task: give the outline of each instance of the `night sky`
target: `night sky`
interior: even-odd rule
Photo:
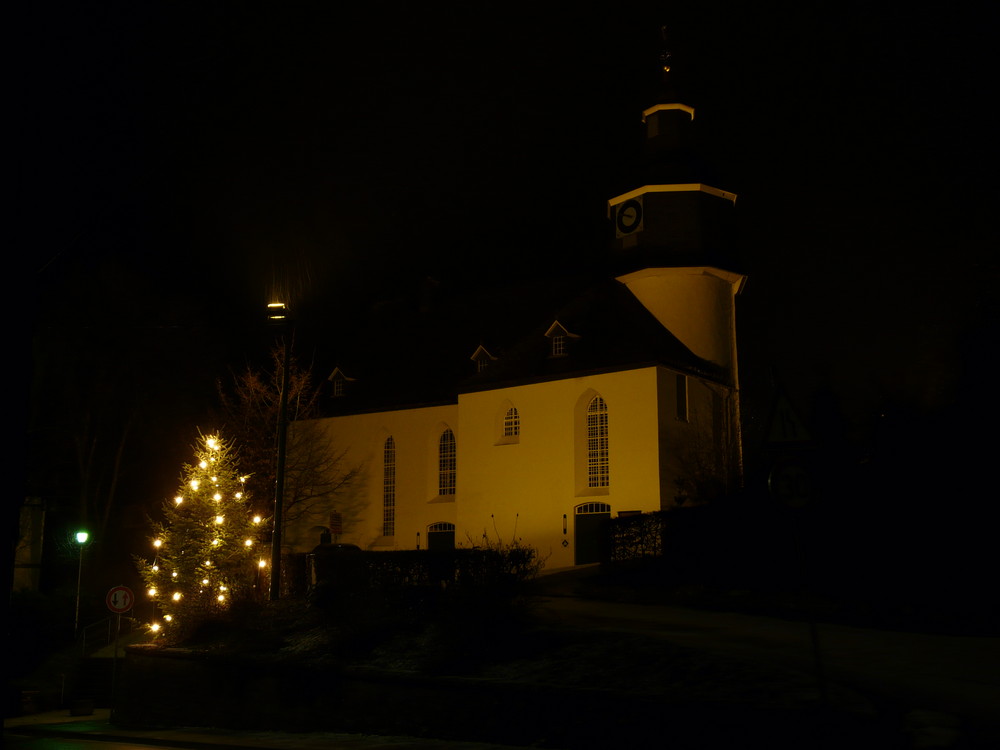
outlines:
[[[640,114],[652,101],[664,23],[682,97],[697,110],[696,125],[722,188],[738,193],[742,269],[750,276],[738,309],[748,435],[759,440],[774,382],[780,382],[808,423],[820,425],[825,412],[861,454],[875,444],[880,416],[891,404],[910,413],[964,413],[963,431],[985,417],[972,393],[993,391],[985,370],[996,335],[995,139],[993,34],[997,26],[986,10],[909,8],[897,13],[870,3],[620,3],[598,12],[575,3],[337,4],[316,2],[254,10],[213,3],[112,3],[96,7],[36,5],[22,14],[15,49],[19,249],[24,268],[14,279],[39,334],[79,343],[98,329],[106,346],[132,352],[128,380],[171,413],[144,411],[157,438],[179,443],[159,481],[171,482],[217,376],[267,352],[259,311],[273,292],[289,295],[302,317],[304,343],[321,368],[332,368],[338,337],[349,336],[377,300],[410,294],[428,277],[447,287],[485,281],[493,285],[576,269],[605,251],[605,200],[630,188],[640,145]]]

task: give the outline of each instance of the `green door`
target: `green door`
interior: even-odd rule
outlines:
[[[427,548],[429,551],[442,550],[453,550],[455,547],[455,525],[450,523],[443,522],[433,524],[428,527],[427,538]]]
[[[600,562],[603,540],[603,531],[602,527],[605,521],[611,519],[611,507],[608,503],[592,502],[579,505],[575,509],[575,519],[574,528],[575,548],[574,563],[577,565]]]

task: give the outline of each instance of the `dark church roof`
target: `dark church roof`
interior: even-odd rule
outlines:
[[[343,395],[329,400],[329,414],[341,414],[456,402],[459,392],[469,392],[660,364],[707,379],[724,381],[722,368],[695,355],[649,313],[624,285],[612,278],[580,277],[556,280],[542,280],[460,294],[438,289],[435,296],[418,301],[400,299],[384,302],[371,309],[366,319],[355,324],[354,344],[341,346],[335,361],[341,375],[352,379],[343,383]],[[551,333],[565,332],[566,355],[553,357]],[[481,372],[472,357],[477,350],[486,367]],[[562,330],[551,330],[556,322]]]

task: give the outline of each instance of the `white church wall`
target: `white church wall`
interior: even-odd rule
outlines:
[[[733,297],[739,290],[743,277],[734,273],[706,267],[683,267],[679,268],[647,268],[619,278],[653,315],[696,355],[731,369],[735,381],[735,317]]]
[[[653,511],[660,508],[657,388],[656,368],[644,368],[460,395],[459,467],[458,542],[478,543],[484,533],[507,542],[516,537],[537,549],[549,568],[574,565],[574,509],[582,503],[597,501],[610,504],[613,514],[623,510]],[[586,487],[586,437],[586,407],[595,395],[600,395],[608,406],[610,482],[608,487]],[[520,432],[518,442],[504,442],[496,417],[511,404],[518,409]]]
[[[575,508],[586,503],[607,503],[612,517],[623,511],[652,512],[668,506],[684,491],[675,480],[692,476],[692,457],[713,446],[713,389],[719,388],[681,375],[687,395],[680,413],[678,373],[662,367],[648,367],[461,394],[459,404],[353,415],[319,420],[334,444],[347,449],[344,464],[361,466],[361,476],[352,493],[331,504],[320,505],[312,517],[303,519],[286,529],[286,549],[301,552],[312,550],[337,503],[358,509],[356,517],[346,518],[340,541],[375,550],[427,548],[427,531],[432,524],[454,524],[456,546],[482,545],[484,533],[492,542],[517,539],[537,549],[549,568],[569,567],[576,563]],[[587,486],[587,407],[595,396],[602,397],[608,409],[609,481],[606,487]],[[384,446],[391,435],[395,446],[395,534],[383,535]],[[457,477],[454,495],[439,493],[439,439],[446,428],[456,436]],[[517,409],[518,435],[504,435],[504,418],[510,408]]]
[[[681,416],[678,404],[678,373],[661,367],[660,378],[660,465],[665,509],[680,503],[689,503],[699,500],[697,486],[704,490],[705,483],[715,477],[720,485],[724,485],[728,462],[736,460],[735,454],[726,459],[725,452],[736,450],[730,442],[735,434],[735,426],[731,424],[733,416],[725,401],[731,394],[731,388],[714,383],[709,383],[690,376],[682,376],[686,390],[686,408]]]
[[[358,510],[356,518],[345,518],[345,528],[338,541],[357,545],[365,549],[415,549],[418,539],[425,540],[428,525],[441,522],[455,523],[455,503],[453,498],[438,496],[438,446],[442,430],[448,426],[457,434],[457,405],[440,406],[349,415],[318,420],[338,450],[346,449],[343,466],[357,466],[360,470],[358,479],[351,491],[329,503],[318,503],[311,514],[285,527],[285,550],[292,552],[308,552],[318,543],[320,530],[327,526],[330,512],[350,507]],[[395,532],[391,537],[383,536],[384,464],[385,441],[391,435],[395,445]]]

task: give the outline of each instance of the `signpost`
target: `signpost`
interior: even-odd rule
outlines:
[[[335,511],[330,513],[329,521],[330,527],[330,531],[333,536],[333,542],[339,542],[339,537],[343,532],[343,522],[342,513]]]
[[[807,560],[798,531],[799,515],[813,503],[815,491],[810,464],[806,455],[814,446],[814,442],[785,393],[779,388],[768,419],[765,446],[776,455],[772,461],[772,467],[767,480],[769,493],[791,516],[793,541],[798,565],[802,572],[802,590],[805,590],[808,577]],[[828,705],[828,692],[816,620],[811,615],[808,619],[809,632],[814,658],[818,686],[824,706]]]
[[[110,589],[106,596],[106,604],[111,612],[116,615],[116,626],[113,650],[112,687],[111,695],[112,711],[115,701],[117,674],[117,662],[122,614],[131,610],[135,600],[132,590],[126,586],[120,585]]]

